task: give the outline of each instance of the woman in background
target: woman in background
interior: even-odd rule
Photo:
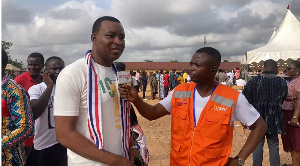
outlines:
[[[284,119],[286,134],[282,135],[282,139],[284,151],[289,152],[291,152],[292,162],[292,166],[300,166],[300,128],[299,124],[300,106],[300,78],[299,74],[300,70],[300,62],[296,61],[292,61],[288,66],[286,70],[286,75],[290,76],[291,80],[288,84],[288,94],[282,106],[282,107],[284,114]]]
[[[164,97],[164,77],[163,70],[160,71],[159,80],[159,98],[161,101]]]

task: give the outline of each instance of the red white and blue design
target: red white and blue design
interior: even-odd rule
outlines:
[[[85,58],[88,65],[87,75],[88,77],[87,81],[88,93],[87,101],[88,105],[88,127],[90,135],[90,140],[96,145],[98,149],[102,149],[103,145],[102,119],[101,108],[100,87],[98,69],[97,71],[96,65],[93,59],[91,53],[90,49],[86,54]],[[123,156],[129,158],[129,154],[130,122],[130,117],[129,112],[131,105],[128,101],[119,98],[120,104],[120,109],[119,109],[121,117],[122,131],[121,137],[122,141],[122,146]],[[116,68],[113,63],[113,68],[116,74],[117,85],[118,84],[118,80]],[[119,91],[118,92],[118,96],[120,96]]]
[[[147,147],[146,140],[144,133],[140,126],[137,124],[133,125],[132,126],[133,133],[134,132],[138,134],[138,136],[135,141],[136,141],[139,149],[140,154],[142,157],[146,165],[148,165],[149,161],[149,152]]]

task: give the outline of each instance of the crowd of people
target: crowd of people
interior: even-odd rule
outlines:
[[[177,85],[185,83],[190,83],[191,79],[189,74],[189,70],[176,71],[174,68],[170,73],[168,70],[164,71],[162,70],[154,72],[150,72],[149,77],[145,70],[138,70],[135,73],[132,69],[130,72],[132,76],[132,81],[133,85],[138,92],[142,91],[143,95],[143,99],[146,100],[145,93],[148,85],[150,85],[151,91],[151,96],[152,100],[156,99],[156,95],[158,94],[158,99],[161,100],[165,98],[168,94],[170,90],[171,92]]]
[[[170,165],[211,165],[242,166],[253,151],[253,166],[262,165],[263,155],[263,145],[266,137],[270,153],[270,166],[280,165],[278,134],[281,134],[284,151],[291,153],[292,166],[300,166],[300,128],[299,124],[300,106],[300,62],[292,61],[286,69],[286,79],[277,76],[278,68],[274,60],[266,60],[264,66],[264,71],[243,85],[242,93],[230,87],[235,84],[242,84],[244,73],[237,68],[227,73],[220,70],[221,54],[217,49],[210,47],[204,47],[195,51],[190,60],[190,69],[181,71],[157,71],[149,75],[144,71],[131,72],[132,84],[119,84],[118,72],[125,70],[125,65],[113,63],[122,55],[125,48],[125,33],[121,22],[116,18],[109,16],[104,16],[97,19],[93,24],[91,37],[92,49],[87,51],[80,59],[65,67],[64,60],[58,56],[52,56],[44,61],[44,56],[40,53],[34,52],[27,57],[27,71],[13,79],[4,73],[8,60],[7,54],[2,48],[2,166],[102,166],[106,165],[115,166],[133,166],[148,165],[149,155],[143,130],[138,124],[133,105],[142,116],[149,120],[154,120],[170,114],[172,118],[171,131],[171,140]],[[238,120],[243,126],[251,130],[246,141],[236,157],[230,157],[232,147],[234,124]],[[151,88],[151,96],[154,100],[157,94],[161,101],[155,105],[147,104],[145,94],[148,83]],[[142,98],[137,94],[142,90]]]

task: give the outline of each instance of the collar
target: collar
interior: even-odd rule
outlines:
[[[32,77],[30,73],[29,72],[28,70],[26,73],[24,73],[27,79],[31,81],[36,82]],[[40,75],[40,76],[43,80],[43,75],[41,74]]]

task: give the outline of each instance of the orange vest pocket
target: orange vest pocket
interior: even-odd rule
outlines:
[[[204,152],[205,156],[205,158],[217,158],[225,156],[229,156],[231,152],[231,147],[222,147],[218,148],[209,147],[205,148]]]
[[[172,109],[172,127],[171,129],[172,135],[175,139],[180,140],[181,140],[182,137],[186,128],[187,118],[187,112],[186,112],[183,110],[178,109],[174,109],[173,111]]]

